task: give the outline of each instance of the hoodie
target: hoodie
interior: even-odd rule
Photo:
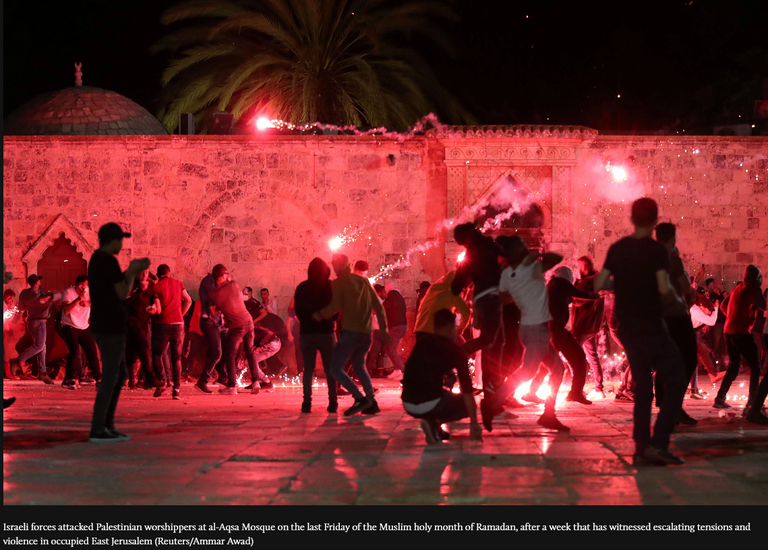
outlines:
[[[461,322],[458,331],[459,335],[463,332],[470,320],[470,309],[460,295],[454,295],[452,291],[452,286],[456,273],[452,270],[431,286],[430,286],[421,302],[417,315],[415,325],[414,332],[434,333],[434,314],[441,309],[446,309],[451,310],[455,308],[461,316]]]
[[[294,307],[300,323],[300,334],[328,334],[333,333],[333,327],[334,323],[332,319],[324,319],[317,321],[312,317],[314,313],[327,306],[332,301],[332,287],[330,279],[331,268],[321,258],[315,258],[310,263],[308,269],[308,279],[297,286],[294,297]]]

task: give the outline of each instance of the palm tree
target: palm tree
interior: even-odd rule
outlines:
[[[471,123],[471,118],[451,95],[443,89],[413,44],[414,39],[437,46],[440,52],[452,53],[451,45],[441,24],[457,18],[448,0],[187,0],[168,10],[162,16],[162,24],[189,23],[167,35],[153,47],[153,52],[170,51],[175,55],[164,72],[160,119],[169,131],[175,131],[181,113],[193,112],[204,132],[213,111],[230,111],[236,119],[262,113],[294,124],[317,122],[361,126],[385,126],[392,129],[404,129],[432,110],[452,123]]]

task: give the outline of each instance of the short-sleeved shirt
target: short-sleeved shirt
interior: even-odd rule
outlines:
[[[520,264],[516,268],[508,267],[502,272],[499,288],[500,292],[505,292],[511,295],[521,313],[521,319],[520,324],[528,326],[546,323],[552,319],[549,309],[549,304],[546,284],[543,276],[542,261],[536,261],[529,265]]]
[[[182,282],[165,275],[159,279],[155,284],[153,288],[152,295],[153,299],[157,298],[160,302],[161,310],[156,322],[163,324],[184,324],[182,312],[182,294],[185,288]]]
[[[632,237],[625,237],[612,245],[609,249],[604,267],[612,273],[614,278],[615,312],[619,331],[629,333],[646,333],[664,330],[662,297],[659,292],[656,272],[669,269],[669,253],[667,248],[662,244],[649,237],[639,239]]]
[[[128,313],[125,303],[118,296],[114,285],[126,279],[115,256],[97,249],[92,256],[88,268],[88,275],[91,300],[91,320],[90,327],[92,332],[99,334],[122,335],[126,334]]]
[[[253,323],[252,317],[246,308],[242,299],[241,291],[238,285],[234,280],[231,280],[208,291],[208,296],[212,303],[214,303],[222,313],[227,327],[230,328],[239,328]]]
[[[35,291],[29,288],[21,291],[19,295],[19,302],[18,306],[20,310],[27,311],[29,320],[40,319],[46,319],[50,318],[50,311],[54,301],[61,298],[61,294],[57,293],[53,293],[53,299],[41,303],[39,299],[52,293],[45,293],[40,290]]]
[[[78,303],[69,314],[62,313],[61,321],[62,325],[66,325],[71,326],[80,330],[86,330],[89,326],[89,320],[91,307]],[[78,299],[79,295],[74,286],[66,289],[63,294],[62,302],[68,304]],[[90,301],[89,289],[86,289],[83,296],[83,301]]]
[[[446,374],[454,370],[457,372],[462,394],[473,394],[472,383],[468,368],[468,357],[459,346],[446,337],[435,334],[428,334],[417,341],[405,365],[403,380],[402,400],[404,404],[416,405],[437,403],[443,395],[443,381]]]
[[[264,311],[264,307],[262,305],[259,301],[252,297],[244,302],[246,308],[254,320],[261,315],[262,311]]]
[[[153,282],[149,280],[149,285],[147,289],[143,290],[139,288],[135,288],[125,302],[128,310],[128,324],[131,329],[143,332],[147,331],[151,320],[151,316],[147,309],[152,303]]]

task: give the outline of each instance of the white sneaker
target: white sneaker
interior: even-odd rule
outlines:
[[[587,399],[591,401],[599,400],[603,400],[606,399],[606,395],[604,391],[597,391],[593,390],[588,394]]]

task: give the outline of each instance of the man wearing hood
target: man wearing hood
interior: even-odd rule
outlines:
[[[730,364],[720,387],[714,403],[714,408],[730,408],[725,399],[732,383],[738,375],[742,356],[750,368],[748,401],[744,412],[748,421],[764,425],[768,423],[768,418],[760,412],[766,397],[766,386],[765,379],[758,390],[760,367],[757,346],[750,330],[753,317],[756,311],[766,309],[766,299],[761,295],[762,273],[756,265],[748,265],[742,280],[733,290],[723,306],[727,308],[726,320],[724,331]]]
[[[462,318],[456,334],[461,334],[469,323],[471,312],[469,307],[460,295],[454,295],[451,289],[457,271],[450,271],[426,290],[417,312],[414,331],[417,341],[429,334],[434,334],[434,314],[443,309],[451,310],[455,308]]]
[[[301,409],[302,413],[310,413],[311,409],[313,376],[316,364],[317,353],[320,353],[327,384],[329,403],[327,411],[333,413],[338,411],[336,382],[331,372],[331,360],[336,341],[334,330],[334,323],[332,319],[315,320],[312,315],[330,304],[332,297],[332,287],[330,279],[331,268],[320,258],[314,258],[309,264],[307,280],[302,282],[297,286],[294,297],[294,306],[300,329],[299,345],[304,362],[303,381],[303,401]]]

